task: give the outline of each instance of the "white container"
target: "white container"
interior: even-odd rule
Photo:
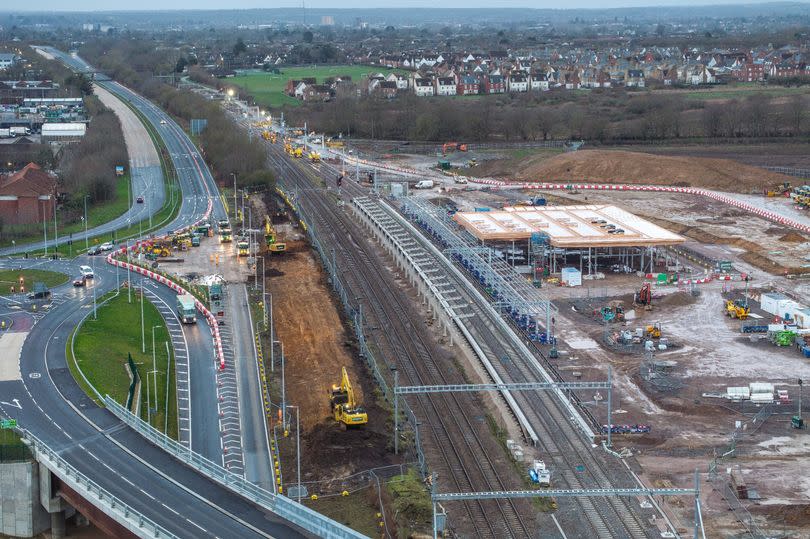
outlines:
[[[567,286],[582,286],[582,276],[581,272],[577,269],[572,267],[567,267],[561,269],[561,276],[560,278],[561,282]]]
[[[795,302],[783,294],[777,293],[763,293],[760,300],[762,310],[768,313],[784,318],[786,314],[790,314],[798,308],[801,308]]]
[[[794,310],[793,317],[796,324],[799,328],[806,329],[810,329],[810,308],[798,308]]]
[[[753,399],[753,394],[768,394],[772,396],[774,392],[774,384],[770,383],[759,382],[749,383],[749,388]]]
[[[750,401],[753,403],[763,404],[766,403],[772,403],[774,399],[773,394],[761,393],[756,393],[751,395]]]
[[[751,393],[749,387],[727,387],[726,398],[733,400],[746,400],[750,398]]]

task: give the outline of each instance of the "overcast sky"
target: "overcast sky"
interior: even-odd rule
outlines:
[[[304,0],[306,7],[324,9],[357,8],[476,8],[525,7],[558,9],[575,8],[605,8],[618,7],[738,4],[765,3],[772,0],[599,0],[569,0],[565,2],[546,0],[444,0],[440,3],[433,0]],[[37,11],[149,10],[220,9],[243,9],[297,7],[301,6],[301,0],[283,0],[272,2],[265,0],[233,0],[227,3],[220,0],[141,0],[137,2],[117,0],[36,0],[34,2],[13,4],[14,8]],[[12,6],[8,4],[0,10],[5,10]]]

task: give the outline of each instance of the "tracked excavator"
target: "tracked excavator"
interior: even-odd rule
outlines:
[[[356,403],[353,391],[346,368],[342,367],[341,381],[339,385],[333,385],[329,393],[330,400],[330,404],[335,420],[340,423],[346,428],[363,425],[368,422],[368,417],[366,411]]]

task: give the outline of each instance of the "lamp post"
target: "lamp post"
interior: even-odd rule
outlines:
[[[301,500],[301,471],[300,448],[300,423],[299,406],[295,405],[289,405],[289,408],[295,408],[296,412],[296,437],[297,469],[297,495],[296,497],[299,504]]]
[[[232,172],[231,174],[233,178],[234,182],[234,188],[233,186],[234,192],[234,225],[236,224],[237,208],[237,197],[236,182],[237,174],[236,172]]]
[[[85,239],[86,249],[89,249],[88,227],[87,208],[87,198],[91,195],[85,194],[83,198],[84,206],[84,217],[83,219],[85,227]]]
[[[285,361],[284,350],[282,341],[271,341],[275,344],[276,343],[280,344],[281,350],[282,386],[281,390],[282,392],[282,426],[286,431],[286,400],[285,377]]]
[[[161,326],[152,326],[151,333],[152,331],[152,349],[153,369],[151,373],[154,375],[153,382],[155,394],[155,413],[158,409],[158,394],[156,376],[157,372],[156,365],[156,360],[155,337],[155,329],[161,328]]]

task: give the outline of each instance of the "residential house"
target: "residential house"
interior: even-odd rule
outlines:
[[[508,79],[508,92],[527,92],[529,88],[529,82],[528,77],[526,73],[521,71],[511,73]]]
[[[303,100],[308,102],[319,101],[325,102],[330,100],[332,96],[330,87],[324,85],[310,84],[306,84],[302,82],[304,86],[302,97]]]
[[[758,62],[748,62],[740,66],[739,70],[735,70],[734,75],[738,80],[748,82],[758,82],[765,81],[766,72],[764,63]]]
[[[505,93],[505,84],[504,79],[502,75],[486,75],[484,78],[484,93],[489,94]]]
[[[480,93],[481,85],[480,79],[478,77],[471,75],[463,75],[459,77],[456,94],[459,95],[475,95]]]
[[[398,90],[407,90],[409,86],[408,78],[403,75],[391,73],[386,77],[386,81],[391,82],[395,82]]]
[[[375,90],[376,94],[389,99],[395,98],[397,94],[398,90],[396,81],[389,81],[385,80],[378,83]]]
[[[533,91],[545,91],[549,89],[549,81],[547,75],[544,73],[533,73],[530,77],[530,89]]]
[[[284,92],[287,96],[295,97],[295,92],[298,86],[302,82],[299,80],[289,79],[285,85]]]
[[[687,72],[687,83],[693,85],[710,84],[714,84],[716,81],[714,70],[711,69],[702,64],[692,66]]]
[[[636,87],[641,88],[645,87],[645,76],[643,70],[633,69],[628,69],[625,78],[625,87]]]
[[[309,85],[303,81],[299,81],[293,92],[293,97],[300,99],[304,99],[304,93],[306,89]]]
[[[0,214],[5,225],[28,224],[40,222],[53,216],[57,195],[57,178],[43,170],[34,163],[30,163],[21,170],[7,175],[0,175]]]
[[[416,96],[423,97],[429,97],[435,95],[435,90],[433,82],[431,78],[414,77],[413,82],[413,86],[414,92]]]
[[[451,77],[437,77],[435,80],[435,95],[440,96],[449,96],[457,94],[457,89],[456,80]]]
[[[0,53],[0,71],[4,71],[10,68],[20,61],[20,57],[15,54],[11,53]]]

